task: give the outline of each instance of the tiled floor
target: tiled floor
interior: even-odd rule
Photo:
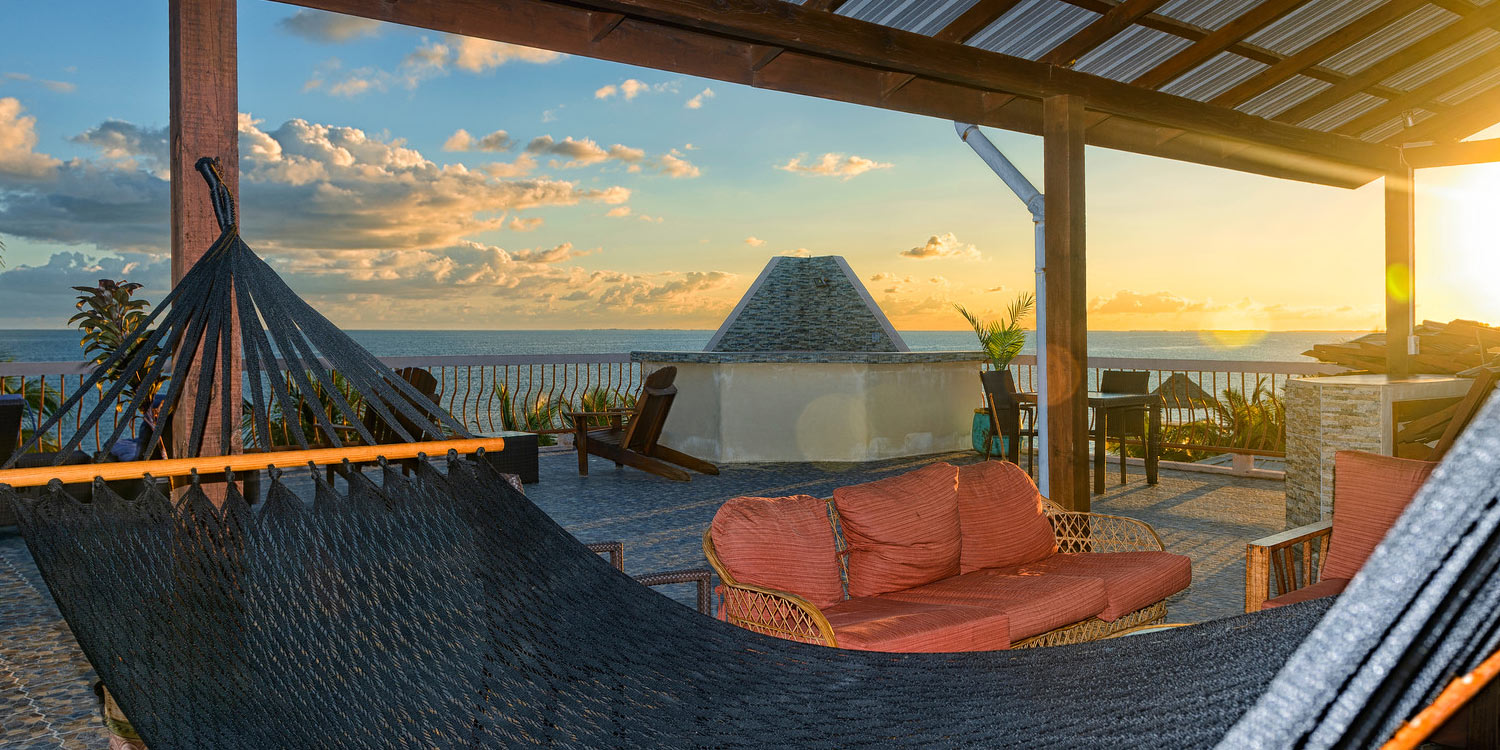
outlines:
[[[526,487],[530,497],[583,541],[624,541],[626,571],[636,575],[660,570],[703,566],[700,536],[721,502],[736,495],[780,496],[794,493],[828,496],[834,488],[896,474],[938,458],[961,462],[972,461],[974,453],[858,464],[775,464],[731,466],[717,477],[696,476],[691,483],[673,483],[594,458],[589,477],[578,477],[572,453],[543,454],[541,483]],[[0,529],[0,747],[10,750],[41,748],[105,748],[91,691],[92,672],[52,602],[15,529]],[[1194,586],[1169,602],[1169,621],[1194,622],[1233,614],[1242,610],[1244,542],[1283,529],[1283,490],[1280,481],[1232,478],[1222,475],[1164,471],[1159,485],[1148,486],[1135,468],[1129,483],[1121,486],[1112,470],[1107,494],[1094,500],[1095,511],[1131,516],[1152,523],[1170,550],[1193,558]],[[689,606],[695,594],[690,584],[662,590]]]

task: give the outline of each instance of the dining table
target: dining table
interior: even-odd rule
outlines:
[[[1093,414],[1094,455],[1093,460],[1093,495],[1103,494],[1105,490],[1106,458],[1106,441],[1108,433],[1108,415],[1112,411],[1145,407],[1149,412],[1147,434],[1144,439],[1146,456],[1144,462],[1147,483],[1153,485],[1158,483],[1162,410],[1163,403],[1160,394],[1148,394],[1101,392],[1090,391],[1087,395],[1087,403]],[[1038,395],[1034,392],[1019,392],[1015,394],[1017,401],[1036,405]]]

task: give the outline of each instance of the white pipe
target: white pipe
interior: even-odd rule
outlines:
[[[1035,257],[1036,383],[1038,395],[1036,423],[1038,448],[1038,485],[1042,495],[1050,497],[1048,448],[1049,448],[1046,338],[1045,291],[1046,282],[1045,259],[1045,197],[984,134],[977,126],[955,121],[954,126],[958,135],[1002,180],[1025,205],[1033,216]]]

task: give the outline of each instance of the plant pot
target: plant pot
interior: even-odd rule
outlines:
[[[982,453],[985,438],[989,431],[990,425],[988,411],[983,408],[975,408],[973,417],[971,435],[971,441],[974,451]],[[1007,455],[1008,443],[1008,437],[1001,435],[992,440],[990,446],[990,456],[1001,457]]]

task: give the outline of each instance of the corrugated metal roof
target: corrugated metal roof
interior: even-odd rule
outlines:
[[[1300,75],[1291,78],[1240,105],[1237,109],[1248,114],[1268,118],[1272,118],[1331,87],[1332,83]]]
[[[1073,69],[1118,81],[1130,81],[1174,55],[1191,44],[1187,39],[1139,26],[1132,26],[1081,58]]]
[[[1337,104],[1299,123],[1300,126],[1325,131],[1334,129],[1386,103],[1385,99],[1361,93],[1357,93]]]
[[[1349,75],[1358,73],[1395,52],[1459,19],[1456,14],[1428,4],[1324,60],[1321,66]]]
[[[1459,43],[1446,48],[1382,81],[1384,85],[1403,90],[1409,90],[1419,87],[1473,59],[1500,46],[1500,33],[1490,29],[1482,29],[1467,37]]]
[[[1398,116],[1368,130],[1359,136],[1363,140],[1370,142],[1381,142],[1405,128],[1405,116]],[[1416,109],[1411,112],[1413,123],[1418,124],[1434,116],[1434,113],[1426,110]]]
[[[1473,97],[1500,86],[1500,66],[1485,75],[1443,94],[1437,100],[1445,104],[1457,105]]]
[[[1295,54],[1334,31],[1385,4],[1389,0],[1312,0],[1246,38],[1246,42],[1285,55]]]
[[[851,0],[837,10],[839,14],[899,29],[927,35],[934,34],[975,4],[979,0]]]
[[[1233,53],[1222,52],[1162,87],[1161,91],[1201,101],[1206,101],[1263,70],[1268,66]]]
[[[1099,14],[1056,0],[1025,0],[970,40],[969,45],[992,51],[1028,59],[1037,59],[1099,17]]]
[[[1262,0],[1170,0],[1157,10],[1158,14],[1206,29],[1216,30],[1259,4]]]

